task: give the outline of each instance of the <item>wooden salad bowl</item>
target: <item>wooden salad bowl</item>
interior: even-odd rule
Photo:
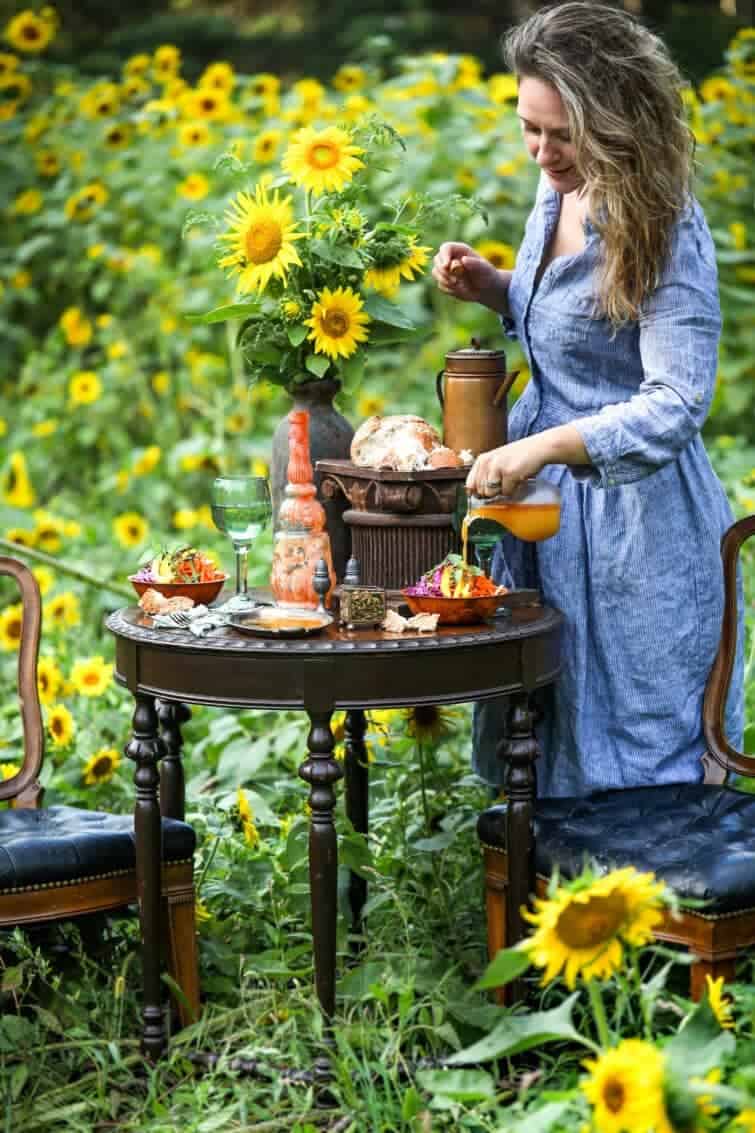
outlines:
[[[208,581],[171,583],[165,582],[139,580],[134,576],[129,576],[129,580],[140,598],[148,589],[152,589],[167,598],[178,597],[187,597],[193,599],[195,605],[211,603],[218,595],[229,576],[225,574],[219,577]]]

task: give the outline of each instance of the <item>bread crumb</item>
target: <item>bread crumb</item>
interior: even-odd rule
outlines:
[[[402,633],[408,625],[407,619],[402,616],[392,609],[388,609],[384,619],[380,627],[387,632],[396,633]]]
[[[440,615],[437,613],[432,614],[427,612],[423,612],[410,617],[407,621],[406,628],[410,628],[415,629],[421,632],[434,632],[437,627]]]

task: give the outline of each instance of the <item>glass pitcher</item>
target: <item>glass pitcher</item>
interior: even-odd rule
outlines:
[[[524,541],[532,542],[544,540],[556,534],[560,527],[561,495],[558,487],[545,480],[533,478],[522,482],[512,494],[487,497],[468,495],[466,499],[466,512],[461,523],[461,533],[464,561],[468,562],[468,544],[474,547],[479,566],[488,576],[494,547],[505,529]]]

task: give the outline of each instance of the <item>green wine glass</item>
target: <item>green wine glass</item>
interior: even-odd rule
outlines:
[[[227,535],[233,544],[236,562],[236,605],[255,605],[254,600],[248,595],[248,556],[249,548],[262,531],[270,524],[272,517],[272,503],[269,483],[266,478],[255,476],[224,476],[215,479],[212,486],[211,505],[213,520],[217,529]]]

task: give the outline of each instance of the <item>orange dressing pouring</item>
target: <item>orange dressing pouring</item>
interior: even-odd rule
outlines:
[[[513,501],[482,505],[470,510],[463,519],[461,531],[464,563],[467,564],[469,526],[477,519],[487,519],[497,523],[524,541],[538,541],[546,539],[556,534],[560,526],[560,503],[521,503]]]

